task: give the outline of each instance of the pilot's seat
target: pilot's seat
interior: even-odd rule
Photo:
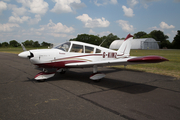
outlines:
[[[83,50],[81,48],[78,52],[78,53],[82,53]]]

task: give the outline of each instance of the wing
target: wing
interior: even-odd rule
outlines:
[[[124,65],[139,64],[155,63],[166,61],[167,61],[169,60],[165,58],[160,56],[145,56],[141,57],[135,57],[121,58],[113,60],[100,61],[92,62],[83,62],[75,63],[71,63],[64,65],[67,67],[90,67],[96,65],[101,66],[105,66],[120,65]]]

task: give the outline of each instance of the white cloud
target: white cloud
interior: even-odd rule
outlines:
[[[175,36],[177,35],[177,31],[172,30],[171,32],[166,34],[167,36],[168,34],[169,40],[171,43],[173,41]]]
[[[115,4],[117,4],[117,0],[110,0],[110,3]]]
[[[27,16],[25,16],[21,17],[21,18],[17,16],[10,16],[9,18],[9,22],[22,23],[26,21],[29,21],[27,20],[31,18]]]
[[[29,22],[27,23],[32,25],[33,24],[38,24],[39,21],[41,21],[41,16],[39,15],[35,15],[35,17],[33,20],[31,17],[27,16],[21,16],[23,17],[15,16],[10,16],[9,18],[9,22],[20,23]]]
[[[52,31],[50,32],[56,32],[60,33],[58,32],[65,33],[70,33],[74,31],[74,28],[72,27],[68,27],[65,25],[64,25],[61,23],[60,22],[56,24],[51,21],[53,20],[49,20],[49,22],[46,27],[48,27],[46,28]]]
[[[100,37],[109,35],[111,32],[109,31],[103,31],[105,32],[100,32],[99,35]]]
[[[133,11],[131,8],[127,8],[126,6],[122,6],[124,13],[125,16],[129,17],[133,17],[134,16]]]
[[[1,15],[2,11],[7,9],[7,3],[6,3],[2,1],[0,1],[0,13]]]
[[[177,33],[178,32],[173,30],[171,31],[174,36],[175,38],[175,36]]]
[[[118,3],[117,0],[94,0],[94,4],[97,6],[102,6],[106,5],[110,3],[111,4],[117,4]],[[98,1],[102,1],[103,2],[98,2]]]
[[[39,15],[35,15],[35,18],[34,19],[30,19],[28,24],[38,24],[39,22],[40,20],[41,22],[41,16]]]
[[[89,34],[95,34],[95,33],[91,28],[89,31]]]
[[[62,34],[54,33],[50,33],[48,34],[54,37],[67,37],[67,34]]]
[[[27,10],[25,10],[27,9],[23,7],[17,8],[17,6],[15,5],[8,5],[9,8],[12,8],[13,12],[12,11],[13,16],[19,16],[24,15]]]
[[[0,31],[9,32],[9,31],[13,31],[13,28],[16,27],[21,27],[17,24],[11,23],[7,23],[5,24],[0,24]]]
[[[153,27],[148,28],[148,29],[153,30],[160,30],[160,28],[158,28],[155,26]]]
[[[89,17],[88,14],[84,14],[75,18],[78,19],[85,23],[89,21],[92,21],[92,18]]]
[[[20,33],[22,33],[22,36],[26,36],[27,38],[27,35],[30,40],[33,36],[34,40],[35,38],[39,40],[40,39],[44,41],[45,40],[49,40],[47,41],[53,40],[53,39],[58,37],[62,37],[66,39],[68,39],[72,37],[72,35],[70,33],[74,32],[74,28],[72,27],[68,27],[65,25],[64,25],[61,23],[60,22],[56,24],[52,22],[52,20],[50,19],[48,24],[44,25],[41,25],[40,28],[36,29],[37,28],[32,28],[28,30],[24,30]]]
[[[116,21],[122,29],[123,30],[127,32],[133,32],[134,30],[133,25],[131,25],[127,22],[129,21],[119,20],[117,21]]]
[[[48,3],[43,0],[17,0],[18,3],[22,3],[23,7],[27,7],[30,8],[29,12],[36,14],[45,14],[47,12],[49,4],[48,6]]]
[[[56,3],[53,9],[51,9],[51,12],[60,13],[66,13],[73,12],[73,9],[76,9],[81,8],[87,6],[83,3],[81,3],[81,0],[54,0],[55,3],[56,1]]]
[[[162,0],[140,0],[140,1],[144,7],[145,8],[147,9],[148,7],[147,3],[160,1]]]
[[[97,35],[101,37],[109,35],[111,32],[109,31],[105,31],[98,33],[94,32],[91,28],[89,31],[89,34]],[[82,34],[83,34],[83,33],[82,32]]]
[[[98,18],[96,19],[92,19],[92,18],[87,15],[89,14],[82,14],[84,15],[77,16],[76,19],[78,19],[82,21],[85,25],[86,28],[90,28],[101,27],[108,27],[110,23],[107,19],[106,21],[104,17],[101,18],[103,19]]]
[[[138,1],[136,0],[127,0],[128,5],[132,8],[133,7],[137,4],[138,4]]]
[[[166,23],[162,21],[160,24],[159,24],[162,29],[171,29],[176,27],[172,25],[169,25]]]

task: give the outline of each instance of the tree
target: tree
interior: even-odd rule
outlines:
[[[170,40],[166,40],[162,42],[161,43],[160,45],[162,45],[159,47],[164,46],[161,48],[172,48],[172,44],[168,41]]]
[[[141,37],[147,35],[147,33],[143,31],[141,31],[139,32],[134,34],[134,38],[143,38]]]
[[[0,44],[0,48],[2,46],[1,42]]]
[[[166,35],[163,35],[165,34],[161,31],[159,30],[156,30],[152,31],[148,34],[152,36],[151,37],[155,39],[156,41],[160,41],[160,48],[162,48],[167,47],[169,43],[168,44],[167,39],[170,38]]]
[[[104,47],[109,48],[110,44],[115,40],[119,40],[120,38],[116,36],[118,35],[113,35],[111,32],[108,36],[104,36],[100,38],[103,40],[105,40],[103,44],[101,45]]]
[[[40,45],[38,41],[36,41],[33,43],[33,47],[39,47]]]
[[[10,45],[6,42],[3,42],[2,45],[2,47],[6,47]]]
[[[151,31],[150,34],[152,37],[153,38],[157,41],[163,42],[164,41],[168,39],[169,38],[166,34],[165,36],[164,33],[162,31],[158,30],[153,30],[155,31]]]
[[[51,45],[51,43],[48,43],[43,41],[41,44],[41,46],[42,46],[46,47]]]
[[[11,40],[9,43],[10,46],[15,47],[17,47],[21,45],[15,40]]]
[[[79,41],[92,44],[99,45],[101,42],[101,40],[98,36],[85,34],[80,34],[82,35],[79,35],[75,38],[74,39],[70,39],[70,41]]]
[[[141,36],[141,38],[151,38],[153,37],[149,34],[148,34]]]
[[[179,31],[178,29],[177,34],[174,38],[173,43],[172,41],[173,48],[178,49],[180,49],[180,29]]]
[[[28,47],[33,47],[34,41],[32,40],[25,40],[27,41],[23,42],[23,46],[24,45]]]
[[[111,32],[108,36],[104,36],[100,38],[99,36],[94,35],[82,34],[77,36],[77,38],[71,39],[69,40],[72,41],[79,41],[92,44],[96,45],[100,45],[103,41],[103,44],[101,46],[108,48],[112,42],[112,41],[120,39],[120,38],[115,35],[114,36]]]

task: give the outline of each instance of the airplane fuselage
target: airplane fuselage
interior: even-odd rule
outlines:
[[[56,47],[52,49],[31,50],[30,51],[33,55],[33,56],[30,60],[34,65],[38,65],[40,67],[46,68],[50,67],[57,68],[62,68],[66,67],[65,64],[70,63],[87,62],[101,61],[108,60],[113,60],[119,58],[117,54],[117,51],[112,50],[98,46],[92,45],[85,43],[78,42],[74,41],[72,42],[71,40],[69,47],[70,48],[66,51],[59,49]],[[79,52],[77,51],[78,52],[71,50],[73,49],[73,45],[81,45],[83,50]],[[89,50],[85,48],[89,48],[90,50],[88,51]],[[90,51],[91,49],[93,51]]]

